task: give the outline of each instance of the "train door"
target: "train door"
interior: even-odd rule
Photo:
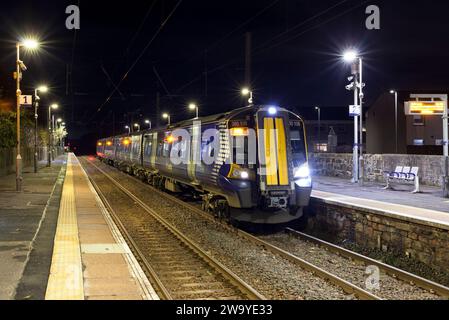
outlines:
[[[295,190],[290,167],[292,157],[291,153],[289,125],[289,114],[277,108],[272,107],[260,109],[256,116],[258,132],[258,145],[259,167],[258,174],[260,182],[260,189],[263,194],[270,197],[271,201],[268,205],[270,207],[286,207],[289,195]]]

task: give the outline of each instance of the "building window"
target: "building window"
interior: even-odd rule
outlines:
[[[320,144],[315,144],[315,152],[324,153],[328,152],[328,144],[326,143],[322,143]]]

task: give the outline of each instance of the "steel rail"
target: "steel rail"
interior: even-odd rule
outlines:
[[[107,178],[120,190],[134,201],[138,205],[147,212],[169,231],[213,268],[233,285],[237,288],[250,300],[267,300],[264,296],[258,292],[233,272],[213,257],[200,248],[197,244],[180,232],[177,228],[173,226],[153,209],[147,205],[130,191],[124,187],[116,180],[96,165],[91,161],[88,162],[93,166]]]
[[[154,192],[192,211],[213,222],[218,223],[229,231],[238,235],[245,239],[250,241],[255,244],[262,247],[271,252],[297,265],[303,269],[311,272],[321,278],[328,281],[341,288],[348,294],[353,294],[358,298],[362,300],[383,300],[383,299],[349,282],[327,271],[304,260],[290,253],[239,229],[230,226],[220,222],[208,213],[171,195],[156,189],[149,185],[134,177],[130,176],[129,177],[146,187],[151,189]],[[97,167],[93,162],[92,164]],[[138,199],[140,203],[142,201]]]
[[[445,298],[449,298],[449,288],[439,284],[405,271],[392,266],[354,252],[317,238],[289,228],[285,231],[289,234],[301,239],[318,245],[330,251],[352,260],[362,262],[368,265],[373,265],[386,272],[390,276],[415,285],[421,288],[437,294]]]

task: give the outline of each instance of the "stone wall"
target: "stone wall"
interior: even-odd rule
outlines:
[[[449,273],[449,226],[443,226],[427,222],[401,217],[342,204],[328,203],[324,200],[317,198],[313,198],[311,204],[312,217],[309,222],[309,228],[312,233],[324,233],[333,237],[336,242],[349,241],[366,248],[378,249],[405,256],[421,262],[445,273]]]
[[[425,185],[442,187],[443,183],[442,179],[444,172],[445,160],[443,156],[407,155],[385,155],[364,155],[365,162],[364,175],[366,181],[377,182],[385,182],[383,171],[392,171],[398,166],[420,167],[419,175],[421,183]],[[340,154],[318,153],[314,153],[310,155],[310,165],[315,175],[322,176],[339,177],[349,179],[352,177],[352,170],[353,166],[352,159],[352,154]]]

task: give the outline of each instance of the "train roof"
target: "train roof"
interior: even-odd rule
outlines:
[[[266,106],[260,105],[255,106],[251,106],[243,107],[226,112],[209,116],[201,117],[197,119],[189,119],[174,123],[169,126],[163,126],[156,128],[144,130],[138,132],[134,132],[130,134],[125,134],[119,135],[112,137],[100,139],[101,140],[105,140],[109,139],[131,137],[137,135],[159,131],[170,130],[182,127],[187,127],[191,125],[195,121],[200,121],[203,123],[212,123],[223,120],[229,119],[238,114],[244,111],[253,109],[253,110]]]

